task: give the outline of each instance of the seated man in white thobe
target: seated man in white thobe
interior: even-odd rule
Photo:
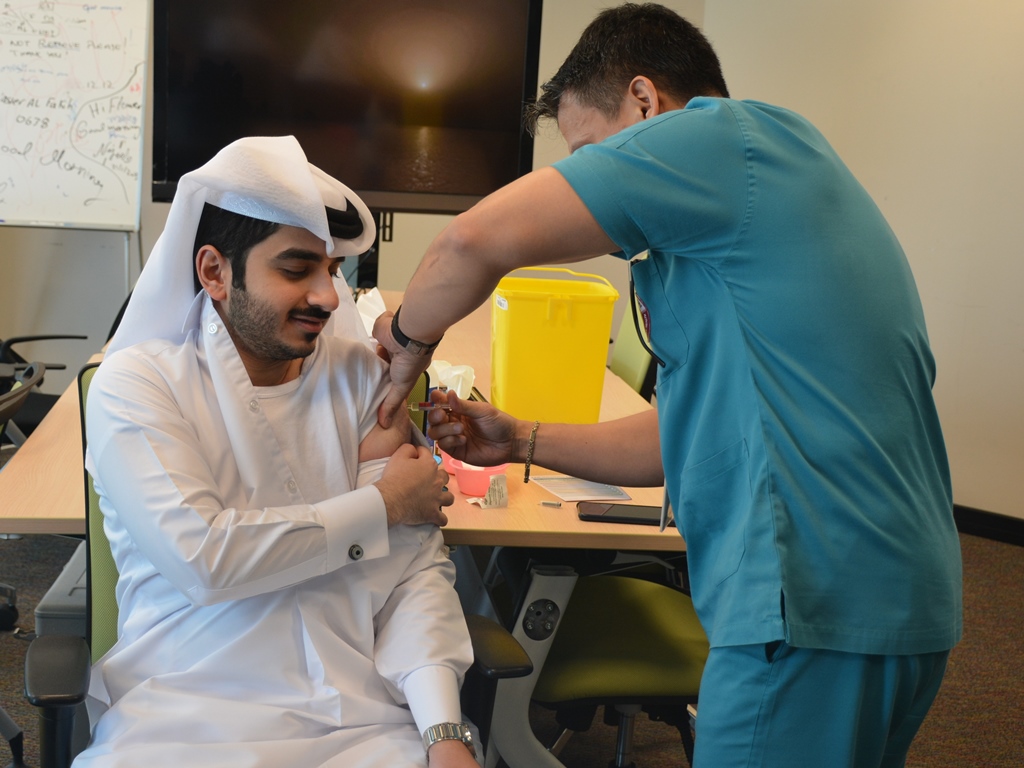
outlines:
[[[459,687],[473,656],[465,621],[453,586],[454,572],[438,527],[447,521],[440,508],[453,502],[446,475],[416,438],[407,418],[387,431],[377,425],[376,413],[388,386],[387,371],[360,323],[347,285],[336,280],[342,258],[364,253],[375,239],[371,213],[352,191],[310,164],[294,137],[241,139],[181,180],[165,226],[90,388],[87,415],[87,466],[95,481],[118,572],[119,640],[94,668],[89,701],[94,724],[91,741],[74,768],[106,766],[299,766],[425,766],[455,768],[476,767],[459,708]]]

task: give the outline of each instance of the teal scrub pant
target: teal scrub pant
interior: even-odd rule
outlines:
[[[864,655],[816,649],[795,648],[781,642],[768,644],[714,648],[710,651],[700,687],[693,768],[899,768],[904,766],[908,749],[940,687],[950,652],[903,656]]]

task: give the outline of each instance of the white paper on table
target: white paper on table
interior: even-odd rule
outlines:
[[[466,499],[469,503],[477,505],[484,509],[503,507],[508,507],[508,493],[506,476],[502,474],[491,476],[488,490],[485,496],[481,498],[474,497],[470,497]]]
[[[531,481],[537,484],[565,501],[592,501],[609,500],[616,501],[632,499],[622,488],[616,486],[588,481],[569,476],[549,476],[543,475],[531,477]]]

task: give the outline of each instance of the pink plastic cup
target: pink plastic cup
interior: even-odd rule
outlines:
[[[486,494],[490,484],[490,478],[495,475],[504,474],[508,466],[508,463],[490,467],[478,467],[449,457],[448,460],[454,470],[460,491],[467,496],[476,497],[482,497]]]

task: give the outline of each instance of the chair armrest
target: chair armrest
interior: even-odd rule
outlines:
[[[41,768],[69,768],[73,759],[73,739],[76,708],[84,701],[88,691],[91,662],[91,653],[85,640],[79,636],[54,634],[37,636],[28,647],[25,660],[25,683],[26,697],[30,703],[39,708],[39,752]]]
[[[84,701],[88,690],[91,664],[91,655],[86,641],[80,636],[54,634],[37,636],[28,647],[25,658],[25,685],[26,697],[33,706],[44,708],[54,708],[71,707]]]
[[[480,738],[480,745],[485,755],[488,747],[495,696],[499,679],[521,677],[532,674],[533,664],[527,653],[510,632],[496,622],[483,616],[470,614],[465,616],[474,652],[474,664],[467,673],[462,689],[461,702],[464,715],[477,726]]]
[[[474,668],[485,678],[493,680],[526,676],[532,672],[533,666],[529,656],[517,640],[503,627],[496,622],[486,617],[478,615],[467,615],[466,619],[469,630],[474,653]]]
[[[29,362],[11,349],[19,343],[47,340],[68,339],[76,339],[85,340],[89,338],[84,335],[70,335],[62,334],[60,335],[38,335],[15,337],[11,337],[0,343],[0,362],[11,363],[24,363]],[[47,364],[47,368],[54,370],[63,370],[66,366],[63,364]]]

